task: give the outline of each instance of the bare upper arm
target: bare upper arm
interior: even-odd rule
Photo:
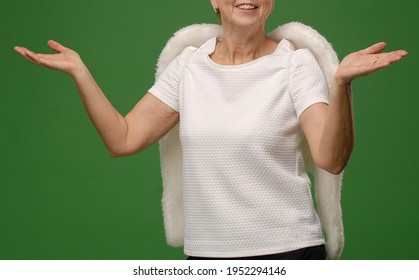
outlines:
[[[127,155],[136,153],[148,147],[156,142],[174,127],[179,122],[179,113],[161,101],[150,93],[147,93],[125,117],[128,128],[125,149]]]
[[[325,123],[328,108],[328,104],[324,103],[315,103],[306,109],[300,116],[300,123],[301,127],[309,145],[312,157],[314,161],[318,164],[320,160],[319,147]]]

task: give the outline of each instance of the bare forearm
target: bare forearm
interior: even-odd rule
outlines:
[[[330,93],[330,102],[323,130],[319,147],[319,152],[325,160],[325,164],[331,172],[336,174],[341,172],[346,165],[354,146],[354,132],[351,85],[344,83],[335,79],[332,85]]]
[[[340,173],[346,165],[354,146],[354,131],[352,107],[352,95],[350,86],[353,80],[361,76],[365,76],[388,66],[400,60],[408,53],[403,50],[388,52],[381,52],[385,49],[386,44],[382,42],[373,45],[365,49],[350,54],[343,59],[336,71],[335,76],[330,93],[330,101],[329,106],[318,104],[312,106],[305,111],[300,117],[301,125],[308,140],[313,158],[318,166],[332,173]]]
[[[111,155],[114,156],[121,153],[126,139],[128,130],[126,122],[123,116],[113,107],[100,88],[87,68],[83,64],[79,70],[71,75],[77,87],[80,97],[88,115],[101,137]]]
[[[334,173],[337,173],[342,170],[348,161],[354,145],[354,132],[352,108],[352,97],[350,85],[354,79],[375,72],[392,64],[401,60],[408,53],[403,50],[388,52],[381,52],[386,48],[386,44],[382,42],[373,45],[365,49],[350,54],[344,58],[337,69],[330,93],[330,104],[321,138],[321,142],[319,146],[319,153],[328,158],[329,162],[333,163],[332,166],[336,166]]]
[[[122,156],[134,154],[145,149],[157,141],[176,125],[179,120],[179,113],[149,93],[145,95],[125,117],[121,116],[108,100],[79,56],[76,52],[62,45],[55,41],[50,40],[47,45],[56,52],[55,54],[45,54],[35,53],[24,47],[17,46],[13,49],[30,62],[36,65],[40,65],[52,70],[60,71],[69,74],[73,79],[79,92],[81,99],[90,118],[99,133],[107,148],[111,156]]]

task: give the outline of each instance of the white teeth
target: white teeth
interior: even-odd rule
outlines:
[[[256,9],[257,7],[253,5],[247,4],[243,4],[238,6],[237,7],[244,10],[249,10]]]

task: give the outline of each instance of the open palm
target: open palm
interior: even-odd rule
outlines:
[[[53,50],[57,52],[56,54],[43,54],[35,53],[23,47],[14,47],[15,51],[19,53],[33,64],[41,65],[53,70],[61,71],[67,73],[71,75],[77,71],[82,64],[80,57],[76,52],[70,49],[63,46],[56,41],[50,40],[47,45]]]
[[[386,48],[386,44],[382,42],[373,45],[363,50],[358,51],[350,54],[343,59],[338,68],[336,74],[336,78],[343,82],[348,84],[352,82],[355,78],[367,75],[373,72],[377,71],[390,65],[395,62],[400,61],[403,57],[407,55],[407,52],[403,50],[399,50],[390,52],[380,53],[382,51]]]

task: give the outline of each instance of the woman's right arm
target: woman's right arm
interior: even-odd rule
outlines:
[[[50,48],[58,52],[57,54],[37,54],[23,47],[15,47],[16,51],[32,63],[47,67],[47,68],[64,72],[70,75],[73,79],[77,87],[80,97],[89,116],[105,144],[111,156],[115,157],[131,155],[143,150],[156,142],[175,126],[179,119],[179,114],[174,110],[159,100],[148,92],[136,105],[127,116],[123,117],[112,105],[106,97],[77,53],[72,50],[65,47],[54,41],[49,41],[48,44]]]

